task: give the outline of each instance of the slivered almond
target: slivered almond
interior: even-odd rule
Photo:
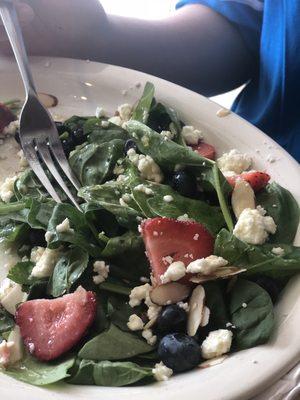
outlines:
[[[221,356],[219,357],[218,357],[208,360],[205,361],[200,364],[199,365],[198,367],[202,369],[214,366],[222,363],[228,356]]]
[[[190,286],[184,285],[180,283],[176,282],[171,282],[166,284],[154,287],[154,288],[150,293],[150,297],[153,303],[162,306],[164,305],[177,303],[183,300],[189,296],[191,290]]]
[[[203,327],[204,327],[209,323],[210,313],[210,309],[206,306],[204,306],[202,314],[202,318],[200,326]]]
[[[38,93],[38,97],[39,99],[46,108],[49,108],[54,107],[58,104],[58,100],[56,96],[50,94],[44,93]]]
[[[234,276],[241,273],[246,271],[246,269],[230,266],[228,267],[224,267],[220,268],[213,273],[215,274],[209,275],[204,276],[206,275],[197,274],[191,277],[190,281],[194,283],[201,283],[222,278],[223,279],[225,279],[229,277]]]
[[[254,209],[255,209],[255,195],[253,190],[250,184],[242,179],[238,179],[236,182],[232,193],[231,202],[234,213],[237,219],[238,219],[243,210],[247,208]]]
[[[189,310],[187,324],[187,332],[189,336],[194,336],[196,333],[201,323],[203,317],[203,313],[205,297],[205,291],[202,285],[198,285],[193,291],[189,302]]]

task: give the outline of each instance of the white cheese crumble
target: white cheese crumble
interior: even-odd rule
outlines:
[[[124,173],[125,172],[124,168],[120,165],[118,165],[116,164],[113,170],[113,174],[118,175],[120,175]]]
[[[242,307],[245,308],[247,308],[247,303],[242,303]]]
[[[20,125],[20,121],[18,120],[17,120],[10,122],[3,130],[3,134],[8,136],[12,135],[16,135],[15,134]]]
[[[165,195],[164,197],[163,195],[163,200],[168,203],[173,201],[175,199],[170,195]]]
[[[232,340],[232,332],[226,329],[220,329],[215,331],[210,332],[206,339],[202,342],[201,349],[202,357],[205,359],[211,359],[222,355],[230,351]]]
[[[104,261],[95,261],[93,265],[93,271],[98,275],[93,276],[93,280],[95,284],[99,284],[103,282],[107,279],[109,272],[109,265],[106,265]]]
[[[181,308],[187,312],[189,312],[189,304],[186,302],[181,302],[183,301],[177,303],[177,305]]]
[[[133,110],[131,105],[127,103],[123,104],[118,107],[118,112],[120,117],[123,121],[127,121],[131,118],[132,112]]]
[[[32,261],[36,260],[36,264],[32,270],[31,276],[38,278],[42,278],[51,276],[55,266],[61,255],[60,249],[52,249],[46,248],[42,253],[41,249],[43,248],[38,248],[38,250],[33,249],[33,253],[31,253],[31,259]],[[37,253],[34,252],[37,251]]]
[[[197,145],[199,141],[203,139],[203,133],[199,130],[196,129],[192,126],[184,126],[182,129],[181,134],[187,145]]]
[[[132,308],[133,307],[140,305],[142,301],[146,299],[149,295],[149,293],[152,288],[150,284],[148,283],[146,283],[146,284],[134,287],[131,291],[129,298],[130,299],[129,304]]]
[[[127,323],[128,328],[133,331],[143,330],[144,324],[142,320],[138,315],[134,314],[132,314],[131,316],[130,314],[129,320]]]
[[[165,140],[172,140],[174,136],[174,134],[170,131],[164,130],[160,132],[160,134],[164,139]]]
[[[278,256],[283,256],[285,253],[284,249],[280,247],[275,247],[271,249],[272,253]]]
[[[247,154],[243,154],[238,151],[239,150],[233,149],[228,153],[224,153],[221,157],[217,159],[217,164],[221,171],[232,171],[236,173],[237,174],[239,174],[246,170],[250,168],[252,161],[251,157]]]
[[[205,258],[198,259],[190,263],[187,267],[186,271],[189,273],[195,273],[195,274],[199,273],[205,275],[209,275],[213,273],[219,268],[227,265],[228,261],[221,257],[215,256],[216,255],[212,255]]]
[[[27,159],[25,158],[23,150],[20,150],[17,154],[19,158],[19,169],[20,171],[24,171],[29,165]]]
[[[183,222],[193,221],[193,219],[189,218],[188,214],[184,214],[182,215],[177,217],[177,220]]]
[[[95,114],[96,117],[98,118],[105,117],[105,112],[103,108],[104,107],[96,107]]]
[[[68,233],[73,234],[75,230],[70,227],[70,222],[68,218],[65,218],[61,223],[56,226],[56,232],[61,233]]]
[[[143,184],[140,184],[134,187],[135,192],[136,191],[138,191],[146,194],[147,195],[154,195],[154,193],[152,189]]]
[[[153,345],[155,344],[157,340],[157,336],[155,335],[153,335],[153,333],[151,329],[144,329],[142,333],[142,337],[146,340],[149,345]]]
[[[23,292],[22,291],[22,286],[12,281],[8,278],[6,278],[1,281],[0,286],[0,303],[10,314],[14,315],[18,304],[26,300],[27,296],[27,294]]]
[[[153,369],[152,370],[154,377],[157,381],[166,381],[172,376],[173,372],[173,370],[164,365],[163,362],[159,362],[161,363],[156,363]]]
[[[121,118],[119,117],[121,116],[114,116],[110,118],[109,117],[108,122],[109,122],[119,126],[122,126],[123,122]]]
[[[163,275],[160,276],[161,284],[165,284],[169,282],[176,281],[180,279],[185,276],[186,272],[186,269],[184,263],[180,261],[176,261],[169,265],[169,266]]]
[[[257,245],[262,244],[268,239],[269,233],[274,234],[276,231],[277,227],[272,217],[268,216],[265,216],[266,212],[262,207],[258,206],[255,210],[248,208],[244,209],[240,215],[238,220],[234,228],[233,233],[237,238],[247,243]]]
[[[149,155],[137,154],[134,149],[129,149],[127,153],[128,156],[130,161],[135,165],[136,165],[141,174],[141,177],[147,180],[156,182],[157,183],[161,183],[163,179],[163,175],[161,169]]]
[[[14,184],[17,178],[17,176],[12,176],[14,177],[9,177],[5,179],[5,181],[1,184],[0,189],[0,197],[2,201],[6,203],[10,201],[14,194]]]

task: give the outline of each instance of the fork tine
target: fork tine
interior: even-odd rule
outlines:
[[[32,143],[30,144],[25,142],[22,146],[24,153],[25,156],[29,164],[36,175],[42,184],[50,195],[56,202],[61,203],[61,200],[54,188],[48,177],[44,171],[38,159],[37,154],[34,148]]]
[[[59,164],[61,168],[76,189],[78,191],[81,185],[80,184],[70,167],[69,163],[66,157],[60,140],[58,136],[54,135],[56,136],[53,136],[49,137],[49,141],[52,152],[52,153]]]
[[[62,178],[59,172],[56,168],[53,161],[51,154],[47,145],[46,142],[38,139],[36,139],[36,141],[37,149],[50,172],[62,189],[77,209],[81,211],[80,207],[77,202]]]

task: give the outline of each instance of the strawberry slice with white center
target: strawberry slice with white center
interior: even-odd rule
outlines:
[[[255,192],[257,192],[265,187],[268,183],[270,179],[270,175],[264,172],[256,171],[250,171],[246,172],[243,172],[242,174],[225,177],[230,185],[234,188],[235,184],[238,179],[242,179],[249,183],[252,188]]]
[[[213,253],[214,239],[204,226],[196,222],[190,221],[181,221],[174,219],[157,217],[152,219],[145,220],[141,225],[141,231],[146,249],[146,253],[150,263],[154,277],[158,285],[161,284],[160,276],[164,274],[170,264],[176,261],[182,261],[186,267],[191,261],[209,256]],[[186,278],[182,280],[186,283]]]
[[[213,160],[215,160],[216,152],[214,146],[211,145],[204,142],[200,142],[196,145],[193,145],[192,148],[195,151],[203,157]]]
[[[14,115],[7,106],[1,103],[0,104],[0,133],[2,133],[3,129],[11,122],[15,120],[16,119]]]
[[[95,294],[80,287],[74,293],[66,295],[60,298],[48,300],[46,299],[40,299],[28,301],[21,304],[16,311],[15,319],[20,328],[20,332],[25,345],[30,353],[40,360],[48,361],[56,358],[70,350],[83,337],[94,320],[96,315],[96,298]]]

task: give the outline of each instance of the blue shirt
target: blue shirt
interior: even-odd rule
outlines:
[[[259,57],[259,69],[257,75],[252,78],[236,100],[233,106],[234,111],[264,131],[289,152],[295,158],[300,162],[300,0],[184,0],[177,3],[177,8],[187,4],[200,4],[210,7],[227,18],[230,22],[236,26],[250,51]]]

